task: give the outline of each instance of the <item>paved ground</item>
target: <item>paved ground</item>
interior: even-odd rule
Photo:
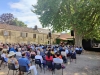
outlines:
[[[66,69],[65,67],[63,74],[64,73],[63,75],[100,75],[100,53],[92,52],[84,52],[83,54],[79,56],[78,54],[77,56],[77,60],[76,65],[74,61],[70,63],[69,61],[68,64],[64,64],[66,65]],[[39,68],[38,71],[38,75],[52,75],[52,73],[51,72],[47,70],[45,74],[44,74],[43,70],[42,73]],[[3,69],[3,65],[2,64],[2,69],[0,71],[0,75],[7,75],[7,71],[8,71],[7,67]],[[54,75],[62,75],[61,70],[57,71],[56,72]],[[9,75],[13,75],[11,70]]]

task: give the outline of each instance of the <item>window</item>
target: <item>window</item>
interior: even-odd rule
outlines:
[[[28,37],[28,33],[26,33],[26,37]]]
[[[24,38],[28,36],[28,33],[21,32],[20,35],[20,36]]]
[[[47,38],[48,40],[48,36],[47,34]]]
[[[3,31],[3,35],[5,36],[9,36],[9,31]]]
[[[36,38],[36,34],[33,34],[33,38]]]
[[[20,36],[21,38],[23,33],[21,31]]]

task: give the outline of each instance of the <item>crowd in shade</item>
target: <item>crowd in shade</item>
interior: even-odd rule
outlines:
[[[38,64],[41,69],[45,67],[49,70],[52,71],[55,69],[55,63],[57,63],[61,64],[61,66],[63,69],[66,68],[65,64],[67,64],[69,57],[71,62],[73,61],[74,62],[73,58],[74,59],[75,59],[76,62],[76,54],[81,54],[83,50],[82,47],[74,46],[73,48],[73,45],[69,45],[64,43],[60,43],[59,45],[47,45],[31,44],[6,44],[0,43],[0,68],[2,64],[5,64],[7,66],[10,64],[14,64],[15,68],[19,70],[18,73],[19,71],[19,75],[21,75],[25,73],[21,71],[20,72],[20,67],[23,66],[25,66],[26,72],[30,73],[30,71],[33,71],[34,75],[38,75],[38,72],[35,64],[36,64]],[[53,64],[49,65],[48,64],[47,65],[48,61],[52,63]],[[36,63],[34,64],[31,63],[34,62]],[[39,61],[40,63],[37,62]]]

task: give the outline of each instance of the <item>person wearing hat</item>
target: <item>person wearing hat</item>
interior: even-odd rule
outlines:
[[[9,60],[8,58],[8,65],[10,63],[14,64],[16,69],[20,68],[19,67],[19,65],[17,59],[15,57],[15,52],[11,51],[8,55]]]
[[[4,60],[6,63],[8,60],[7,53],[7,49],[3,49],[2,52],[1,57],[5,59]]]

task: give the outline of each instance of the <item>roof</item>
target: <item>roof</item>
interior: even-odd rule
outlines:
[[[23,27],[11,25],[5,24],[0,24],[0,29],[12,30],[16,31],[29,32],[38,32],[35,30],[32,29],[34,28]]]
[[[70,40],[74,37],[70,35],[72,34],[67,33],[62,33],[59,37],[59,39],[66,40]]]

